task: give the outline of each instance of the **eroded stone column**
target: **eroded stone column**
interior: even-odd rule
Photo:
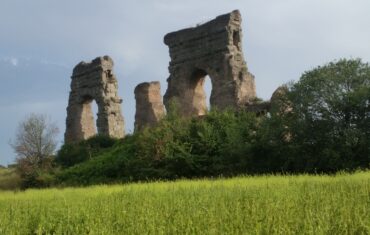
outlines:
[[[203,85],[205,76],[209,74],[212,84],[212,90],[210,100],[211,107],[216,107],[220,109],[231,108],[240,108],[251,102],[256,96],[254,77],[248,70],[242,51],[242,41],[241,16],[239,11],[234,11],[228,14],[222,15],[211,21],[193,28],[189,28],[167,34],[164,39],[165,44],[169,46],[169,50],[171,59],[169,66],[170,77],[167,79],[168,83],[168,88],[164,96],[164,102],[167,108],[168,108],[172,100],[176,100],[183,115],[204,115],[206,111],[205,93]]]
[[[289,92],[289,90],[287,86],[283,85],[283,86],[278,87],[273,93],[270,100],[271,106],[271,111],[279,115],[286,114],[292,111],[292,106],[287,96]]]
[[[98,134],[119,138],[124,137],[124,120],[121,111],[121,107],[122,99],[117,95],[118,83],[113,71],[113,60],[108,56],[99,57],[88,63],[84,62],[80,62],[73,70],[70,95],[67,110],[66,128],[65,137],[65,143],[76,142],[83,140]],[[98,117],[96,121],[97,131],[96,130],[91,106],[92,100],[96,101],[98,108]]]
[[[148,83],[149,82],[142,83],[136,86],[134,93],[135,93],[136,104],[135,125],[135,131],[138,131],[146,127],[155,125],[158,121],[164,117],[165,113],[165,109],[162,100],[160,89],[160,83],[156,81]]]

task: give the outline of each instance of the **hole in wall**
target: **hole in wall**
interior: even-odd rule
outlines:
[[[97,134],[96,123],[96,119],[94,116],[93,107],[93,103],[95,103],[95,101],[90,96],[86,96],[83,100],[84,100],[81,105],[81,109],[79,114],[77,115],[81,118],[78,121],[78,125],[80,125],[80,130],[79,132],[83,140],[91,137]]]
[[[211,110],[211,104],[210,100],[212,91],[212,82],[211,78],[205,70],[201,69],[197,69],[193,72],[192,79],[192,84],[193,94],[192,92],[193,105],[196,105],[198,109],[196,114],[201,116],[206,114],[207,110]]]
[[[211,79],[208,74],[207,76],[206,74],[203,87],[205,92],[206,98],[205,96],[207,108],[208,112],[209,111],[211,107],[210,102],[211,95],[212,89],[212,84]]]
[[[233,42],[234,46],[236,46],[239,51],[240,49],[240,32],[238,31],[234,31],[233,34]]]
[[[91,108],[94,122],[95,128],[96,132],[97,130],[96,134],[98,134],[97,122],[98,118],[98,106],[95,100],[92,100],[91,103]]]

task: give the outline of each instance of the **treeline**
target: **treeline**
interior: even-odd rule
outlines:
[[[370,164],[370,69],[369,65],[358,60],[339,60],[314,69],[303,74],[299,81],[280,88],[274,95],[269,113],[258,115],[241,110],[212,110],[204,117],[184,118],[178,115],[175,105],[158,125],[118,140],[100,136],[74,144],[67,144],[62,147],[48,170],[44,170],[33,178],[32,186],[57,185],[84,185],[104,183],[183,178],[228,176],[243,174],[286,173],[332,173],[343,170],[350,171],[369,168]]]

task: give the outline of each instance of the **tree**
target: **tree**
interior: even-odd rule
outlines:
[[[270,117],[265,119],[258,132],[258,140],[254,146],[254,153],[252,161],[254,170],[258,172],[274,172],[278,171],[289,172],[323,172],[327,173],[342,170],[351,170],[370,167],[370,66],[359,59],[342,59],[318,67],[304,73],[298,82],[288,84],[278,90],[273,97]]]
[[[299,147],[302,162],[304,166],[304,170],[311,171],[317,170],[322,171],[336,171],[340,169],[353,169],[359,167],[369,167],[370,155],[370,66],[359,59],[341,60],[333,62],[304,73],[298,82],[290,86],[287,100],[292,108],[292,112],[288,113],[282,117],[288,120],[289,131],[292,135],[292,140],[295,145]]]
[[[51,122],[45,115],[37,114],[33,113],[20,122],[16,133],[14,142],[11,143],[11,145],[17,155],[17,168],[24,182],[24,187],[35,186],[40,186],[41,177],[45,172],[49,172],[52,168],[52,163],[53,159],[51,158],[55,151],[57,146],[56,138],[59,131],[55,123]]]

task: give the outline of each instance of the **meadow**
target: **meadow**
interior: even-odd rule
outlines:
[[[0,191],[0,234],[370,234],[370,172],[358,172],[354,174],[341,173],[334,176],[319,175],[279,176],[270,175],[253,177],[249,176],[226,179],[181,180],[173,182],[160,182],[94,186],[84,188],[44,189],[40,190],[32,189],[18,192]]]

